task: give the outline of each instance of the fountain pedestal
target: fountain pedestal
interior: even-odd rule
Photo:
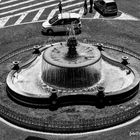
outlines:
[[[83,88],[88,87],[93,85],[99,81],[101,76],[101,56],[100,51],[96,48],[92,46],[87,44],[77,43],[77,40],[73,37],[68,39],[67,44],[63,43],[63,45],[58,45],[51,48],[46,49],[43,54],[42,67],[42,80],[47,84],[54,87],[59,89],[64,88]]]

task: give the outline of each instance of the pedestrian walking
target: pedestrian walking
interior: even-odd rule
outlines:
[[[92,13],[93,11],[93,0],[90,0],[89,2],[90,4],[89,13]]]
[[[85,0],[84,3],[84,15],[86,15],[88,11],[87,2],[87,0]]]
[[[58,6],[59,12],[62,13],[62,4],[61,0],[60,0]]]

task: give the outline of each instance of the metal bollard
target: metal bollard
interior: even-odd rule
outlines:
[[[128,57],[126,56],[122,56],[122,60],[121,64],[126,65],[130,64],[128,62]]]
[[[13,65],[12,70],[17,70],[15,71],[19,70],[19,61],[13,61],[12,63]]]

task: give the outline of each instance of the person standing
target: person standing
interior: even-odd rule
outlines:
[[[89,2],[90,4],[89,13],[92,13],[93,11],[93,0],[90,0]]]
[[[86,15],[88,11],[87,2],[87,0],[85,0],[84,3],[84,15]]]
[[[58,6],[59,12],[62,13],[62,4],[61,0],[60,0]]]

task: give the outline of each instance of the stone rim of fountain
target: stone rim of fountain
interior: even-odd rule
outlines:
[[[136,93],[139,87],[139,78],[140,78],[138,73],[135,69],[131,68],[131,66],[128,67],[128,65],[124,65],[119,62],[115,61],[115,63],[116,63],[123,66],[123,68],[127,68],[128,69],[132,72],[134,73],[135,77],[134,81],[130,86],[118,91],[112,92],[114,94],[110,95],[109,96],[109,92],[105,92],[105,100],[109,100],[105,102],[107,103],[105,104],[110,105],[115,101],[116,102],[115,105],[117,102],[119,103],[122,102],[123,100],[121,101],[119,98],[120,102],[117,101],[116,99],[118,99],[118,96],[126,96],[126,100],[129,96],[132,97],[136,94]],[[16,70],[11,70],[11,71],[8,75],[7,79],[6,79],[9,91],[12,92],[15,97],[21,96],[23,100],[24,96],[25,97],[25,101],[24,102],[28,104],[28,98],[32,100],[30,104],[29,102],[30,105],[41,107],[42,105],[44,106],[48,106],[48,103],[47,105],[45,99],[49,100],[49,99],[48,95],[40,96],[33,96],[29,94],[31,93],[25,93],[21,91],[16,89],[16,87],[14,87],[11,81],[13,74],[18,71]],[[22,69],[22,67],[26,67],[36,59],[39,55],[40,54],[33,54],[33,56],[28,62],[30,63],[21,64],[23,65],[19,67]],[[102,57],[108,61],[112,63],[114,63],[114,60],[109,59],[107,54],[104,52],[101,53]],[[92,96],[95,101],[92,102],[96,102],[96,95],[98,90],[96,90],[96,94],[94,95],[86,94],[90,97]],[[94,92],[88,88],[86,89],[82,91],[89,93],[87,92]],[[43,49],[41,48],[38,50],[41,52],[46,49],[45,48],[44,46]],[[71,97],[74,96],[81,96],[81,95],[81,94],[77,95],[71,95]],[[48,48],[53,47],[49,45],[45,47]],[[50,90],[56,87],[54,85],[54,87],[50,87]],[[39,98],[42,102],[41,104],[40,100],[38,103],[37,101]],[[57,88],[55,89],[59,92],[57,93],[61,92],[61,90],[59,91]],[[84,97],[86,96],[87,95],[82,95]],[[61,96],[59,97],[58,95],[58,98],[61,98]],[[51,103],[48,100],[49,104]],[[66,95],[69,96],[70,98],[70,95]],[[17,93],[18,95],[18,96],[16,95]],[[37,103],[37,104],[35,103],[36,101]],[[125,102],[125,97],[124,100]],[[18,94],[17,92],[18,90]]]
[[[100,51],[96,48],[94,48],[97,54],[96,53],[96,58],[93,59],[80,64],[81,63],[77,64],[65,64],[61,62],[55,61],[53,61],[52,57],[51,59],[51,55],[50,52],[57,48],[57,47],[51,48],[53,47],[49,48],[51,47],[47,48],[48,49],[49,49],[48,53],[47,51],[43,53],[43,59],[48,63],[55,66],[69,68],[70,68],[85,67],[89,65],[90,65],[94,64],[100,60],[101,56]],[[82,45],[84,44],[80,42],[77,46]],[[65,56],[66,52],[63,57],[65,57],[63,59],[67,60]],[[62,42],[62,46],[63,44],[66,45],[66,43],[64,42]],[[79,56],[80,58],[80,54],[77,55],[77,60]],[[59,47],[61,46],[57,46]],[[65,46],[64,48],[66,48]]]

